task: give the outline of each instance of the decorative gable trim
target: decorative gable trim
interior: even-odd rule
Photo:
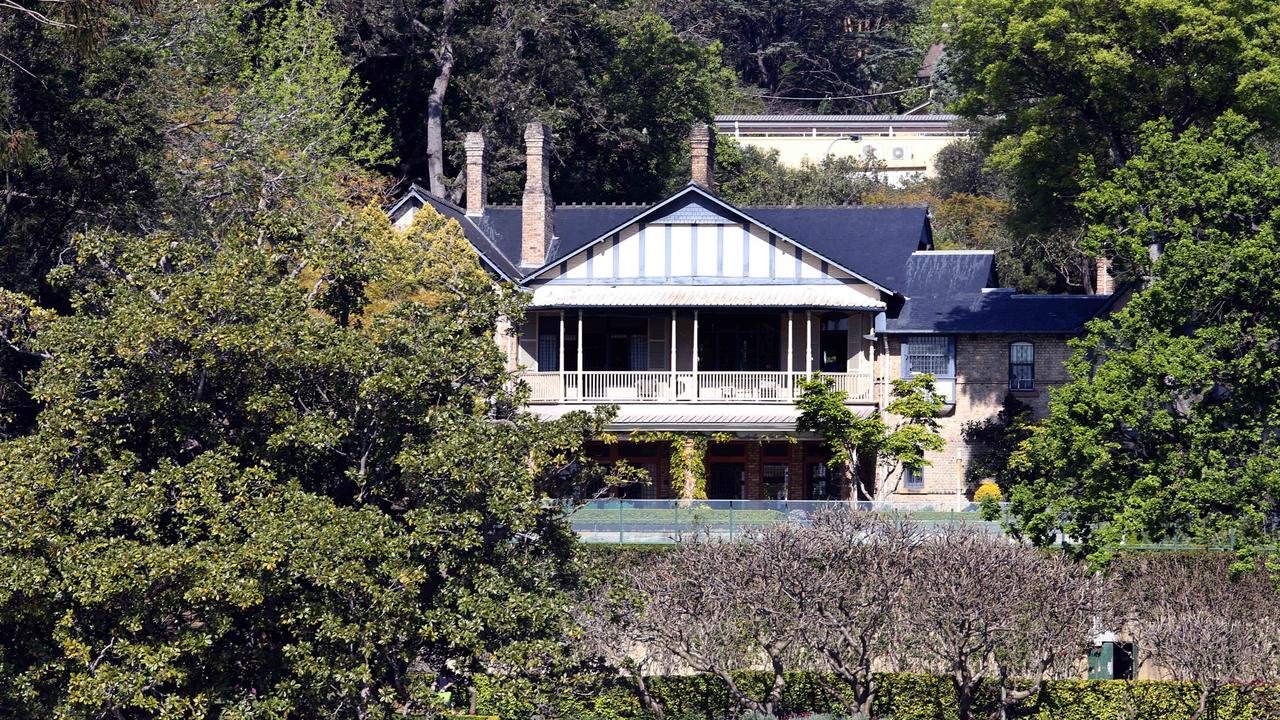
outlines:
[[[607,240],[631,225],[664,224],[669,236],[672,221],[658,223],[654,218],[663,218],[683,209],[691,203],[685,202],[690,196],[698,197],[699,213],[708,212],[724,218],[713,224],[733,224],[754,225],[768,233],[772,242],[781,239],[812,255],[820,261],[840,270],[886,294],[896,296],[900,294],[813,250],[803,243],[791,238],[709,193],[696,184],[690,183],[685,188],[640,214],[611,229],[572,253],[528,273],[520,284],[528,284],[555,267]]]

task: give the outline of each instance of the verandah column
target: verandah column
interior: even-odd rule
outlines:
[[[583,309],[578,309],[576,348],[576,356],[578,379],[578,388],[580,398],[585,398],[585,379],[583,358],[584,346],[583,321]]]
[[[677,387],[677,351],[676,347],[677,327],[677,310],[673,307],[671,311],[670,350],[670,383],[669,388],[670,400],[674,401],[678,399],[679,395]]]
[[[797,397],[793,364],[794,346],[794,310],[788,309],[787,314],[787,382],[788,390],[792,399]]]
[[[699,355],[698,348],[699,344],[698,340],[699,336],[699,310],[694,308],[693,324],[692,361],[693,391],[693,400],[699,399],[700,392],[698,370],[699,372]]]
[[[806,314],[806,349],[805,347],[806,357],[805,372],[808,376],[813,373],[812,341],[812,311],[807,309]]]
[[[562,308],[559,312],[558,349],[558,357],[559,385],[561,389],[561,401],[567,400],[568,395],[566,386],[565,363],[565,313]]]

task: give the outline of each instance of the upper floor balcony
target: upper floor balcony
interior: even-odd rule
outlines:
[[[801,380],[818,373],[833,379],[837,388],[845,392],[850,403],[874,404],[873,343],[867,337],[873,322],[870,313],[797,310],[717,310],[659,308],[619,310],[572,310],[533,312],[520,333],[519,361],[534,404],[630,404],[634,403],[791,404],[802,395]]]
[[[692,402],[715,403],[792,403],[801,395],[800,380],[810,377],[808,372],[728,371],[677,372],[663,371],[568,371],[564,372],[526,372],[521,375],[531,388],[530,401],[534,403],[575,403]],[[851,403],[873,403],[873,378],[871,372],[828,372],[822,374],[833,379],[837,389],[844,391]]]

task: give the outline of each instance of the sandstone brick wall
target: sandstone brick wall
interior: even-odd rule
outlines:
[[[962,437],[962,429],[966,423],[988,419],[999,411],[1008,392],[1009,345],[1014,342],[1032,342],[1035,348],[1035,390],[1014,392],[1019,400],[1032,407],[1037,419],[1047,414],[1048,388],[1066,383],[1067,377],[1065,363],[1070,353],[1066,337],[1047,335],[980,335],[955,337],[956,367],[956,404],[954,410],[940,419],[941,432],[947,443],[945,450],[927,455],[931,464],[924,469],[924,487],[920,490],[899,489],[896,501],[951,502],[965,493],[964,476],[970,452]],[[878,377],[899,378],[902,366],[901,340],[890,337],[888,354],[883,357]]]

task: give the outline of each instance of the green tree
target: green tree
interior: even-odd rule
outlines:
[[[717,145],[717,179],[720,196],[737,205],[850,205],[862,203],[873,193],[885,194],[892,190],[882,174],[884,164],[872,160],[866,161],[849,157],[829,157],[817,163],[805,158],[799,167],[789,167],[779,162],[776,151],[764,152],[756,148],[739,145],[722,136]]]
[[[965,115],[998,117],[986,136],[994,145],[991,164],[1011,173],[1021,220],[1046,230],[1075,222],[1074,200],[1080,191],[1080,156],[1090,157],[1101,168],[1119,167],[1138,151],[1141,125],[1148,121],[1167,117],[1175,132],[1208,125],[1228,108],[1273,125],[1280,117],[1280,5],[1258,0],[1140,0],[1118,3],[1101,0],[943,0],[935,10],[935,20],[947,26],[947,76],[960,96],[954,108]]]
[[[854,499],[883,500],[896,489],[907,469],[921,469],[930,464],[924,455],[930,451],[941,451],[945,445],[936,419],[946,400],[934,392],[933,375],[921,374],[908,379],[895,379],[885,414],[861,415],[846,405],[847,393],[836,389],[833,379],[820,376],[800,380],[801,397],[795,402],[801,412],[797,429],[816,433],[822,437],[832,455],[830,462],[833,467],[843,468],[846,484]],[[862,477],[861,466],[864,458],[873,458],[884,472],[884,483],[869,486]],[[885,420],[888,416],[899,418],[891,428]]]
[[[1083,551],[1104,562],[1119,543],[1184,535],[1200,541],[1256,543],[1273,532],[1280,507],[1280,440],[1275,430],[1280,411],[1280,288],[1274,280],[1280,267],[1276,220],[1280,211],[1280,169],[1250,139],[1257,127],[1230,112],[1210,130],[1176,134],[1169,121],[1146,126],[1142,149],[1109,180],[1092,179],[1080,205],[1090,225],[1089,249],[1114,254],[1121,278],[1141,279],[1146,285],[1109,319],[1093,322],[1068,364],[1072,381],[1051,395],[1050,416],[1009,462],[1015,483],[1011,499],[1016,529],[1042,543],[1060,529]]]
[[[555,0],[533,3],[504,0],[452,0],[443,3],[415,0],[387,5],[329,2],[326,6],[340,29],[341,43],[368,87],[374,104],[386,110],[401,177],[426,179],[435,193],[459,200],[465,191],[463,133],[480,130],[490,143],[490,195],[496,203],[519,199],[523,181],[523,128],[532,119],[545,121],[553,128],[553,187],[558,201],[657,200],[673,176],[684,175],[685,139],[692,121],[708,122],[737,81],[723,63],[718,46],[687,40],[644,6],[622,0],[594,3],[583,0]]]
[[[903,110],[900,97],[845,99],[841,97],[900,90],[919,83],[915,75],[926,45],[918,30],[922,3],[911,0],[787,0],[765,3],[746,0],[658,0],[655,4],[676,29],[707,44],[717,42],[723,44],[726,60],[746,85],[767,96],[767,107],[818,107],[825,112],[856,112]]]
[[[232,237],[90,233],[76,240],[76,263],[57,279],[73,281],[73,312],[56,314],[6,290],[0,327],[5,340],[45,359],[30,380],[41,408],[34,431],[0,444],[0,473],[6,480],[0,503],[0,715],[13,718],[182,717],[274,718],[295,717],[370,718],[429,708],[438,698],[429,687],[438,674],[466,675],[482,665],[520,668],[527,658],[558,647],[568,594],[578,575],[572,532],[551,500],[589,468],[582,445],[600,429],[608,413],[580,414],[548,424],[519,409],[525,392],[509,376],[493,335],[499,315],[519,315],[521,298],[494,286],[465,245],[460,228],[427,212],[402,235],[374,208],[308,245],[254,226]]]
[[[1023,441],[1030,437],[1034,421],[1032,408],[1010,392],[1005,398],[1000,411],[995,415],[986,419],[966,422],[961,430],[964,440],[972,449],[965,471],[967,490],[971,493],[984,481],[993,480],[1005,494],[1010,487],[1009,462],[1011,457]]]

